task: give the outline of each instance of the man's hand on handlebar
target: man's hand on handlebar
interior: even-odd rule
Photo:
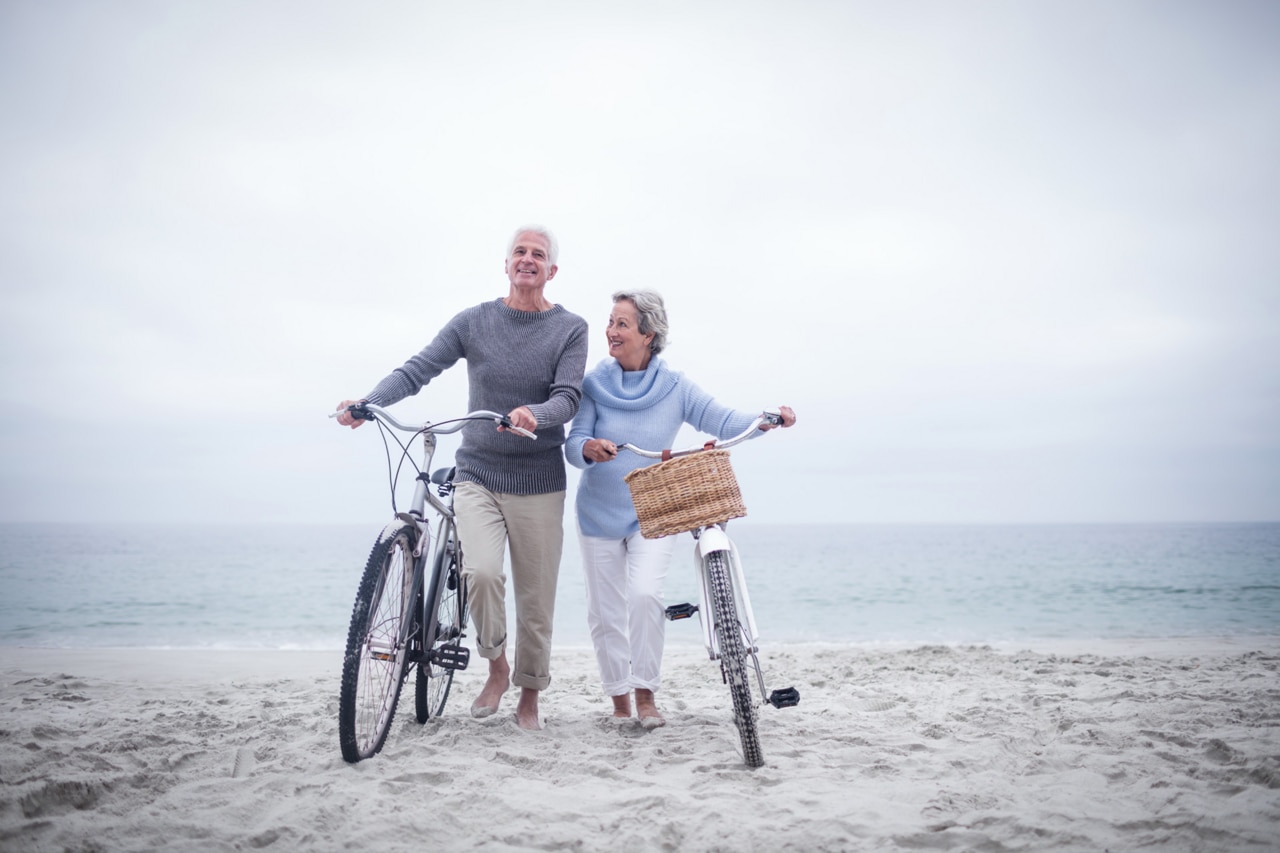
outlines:
[[[529,408],[524,405],[513,410],[506,415],[506,421],[513,427],[531,434],[537,429],[537,420]],[[505,425],[499,425],[499,431],[507,431],[509,428]]]
[[[355,429],[362,425],[366,419],[357,417],[349,410],[353,407],[359,407],[364,404],[365,400],[346,400],[338,404],[337,409],[337,420],[339,424]]]

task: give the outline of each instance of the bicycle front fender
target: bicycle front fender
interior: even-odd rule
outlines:
[[[714,632],[713,617],[714,610],[712,605],[705,566],[707,558],[712,554],[721,551],[729,555],[732,563],[734,547],[726,532],[721,527],[708,527],[700,531],[698,537],[695,541],[694,560],[695,573],[698,579],[700,601],[698,614],[703,636],[704,645],[712,661],[720,658],[719,645]]]
[[[696,550],[699,561],[705,559],[708,555],[717,551],[733,551],[733,545],[726,532],[718,527],[710,527],[702,530],[696,542]]]
[[[709,555],[719,551],[727,552],[738,612],[743,621],[743,627],[752,650],[757,646],[759,635],[750,601],[744,570],[738,550],[725,531],[719,527],[711,527],[702,530],[696,543],[695,560],[701,598],[700,614],[708,614],[708,618],[702,619],[704,642],[712,659],[718,659],[719,653],[709,615],[712,611],[708,592],[706,574],[702,567]]]
[[[428,526],[419,518],[407,512],[397,512],[394,520],[385,527],[380,540],[390,538],[403,523],[411,524],[417,531],[418,535],[413,553],[415,558],[421,558],[424,553],[430,554],[431,532]]]
[[[377,544],[382,544],[394,538],[395,536],[404,525],[405,520],[398,515],[389,522],[384,527],[378,537]]]

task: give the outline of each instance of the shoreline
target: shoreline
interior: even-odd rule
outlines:
[[[216,678],[292,677],[305,678],[340,672],[343,649],[223,648],[32,646],[0,644],[0,674],[17,673],[45,674],[55,670],[73,670],[81,674],[141,681],[186,678],[197,681]],[[834,651],[852,654],[891,654],[923,649],[989,650],[997,654],[1088,655],[1106,657],[1216,657],[1254,652],[1280,655],[1280,635],[1169,638],[1057,639],[979,643],[898,642],[850,642],[828,641],[772,643],[762,640],[760,655],[764,661],[774,654],[828,653]],[[591,656],[590,644],[567,643],[553,647],[553,678],[558,657]],[[664,655],[707,658],[703,646],[689,642],[668,643]]]

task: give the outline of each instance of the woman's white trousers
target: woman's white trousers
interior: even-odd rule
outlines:
[[[588,610],[588,623],[597,658],[604,692],[610,696],[619,696],[638,688],[656,691],[660,686],[665,624],[663,589],[676,537],[647,540],[639,533],[624,539],[610,539],[585,536],[579,530],[579,540],[582,553]]]

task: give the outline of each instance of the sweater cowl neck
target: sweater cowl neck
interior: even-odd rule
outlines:
[[[678,372],[670,370],[663,359],[653,356],[644,372],[628,372],[624,383],[624,372],[616,359],[609,358],[602,361],[584,377],[583,390],[601,404],[625,410],[643,409],[653,405],[664,398],[677,387],[681,376]]]

